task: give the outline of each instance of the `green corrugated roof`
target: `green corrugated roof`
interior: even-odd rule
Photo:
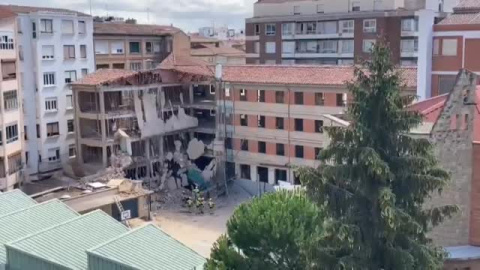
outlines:
[[[79,214],[57,199],[38,204],[32,206],[0,217],[0,244],[0,265],[5,264],[6,262],[6,250],[4,244],[21,238],[74,218],[78,216]]]
[[[47,262],[64,266],[70,269],[87,269],[87,255],[86,250],[126,233],[129,230],[123,225],[101,210],[97,210],[70,220],[45,230],[10,243],[6,245],[7,249],[19,250],[22,254],[34,256]]]
[[[154,225],[150,224],[129,232],[110,241],[88,251],[90,256],[95,256],[106,261],[115,262],[124,268],[144,270],[180,270],[203,269],[203,266],[206,261],[202,256],[173,238]],[[112,269],[114,268],[104,268],[100,267],[99,269]],[[123,269],[120,267],[115,269]]]
[[[31,198],[20,190],[16,189],[11,191],[3,193],[0,193],[0,216],[2,216],[33,205],[37,203]]]

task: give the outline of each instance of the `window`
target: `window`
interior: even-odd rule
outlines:
[[[319,160],[320,153],[322,149],[323,148],[317,147],[314,148],[315,154],[315,159]]]
[[[111,41],[110,44],[111,50],[111,54],[124,54],[124,42],[122,41]]]
[[[277,143],[276,146],[276,155],[280,156],[284,156],[285,154],[285,148],[284,144]]]
[[[233,143],[232,142],[232,138],[228,137],[226,137],[225,140],[225,148],[228,149],[233,149],[232,147]]]
[[[69,133],[73,133],[74,131],[74,121],[73,119],[71,120],[67,120],[67,132]]]
[[[76,156],[76,148],[75,144],[70,144],[69,147],[69,157],[72,158]]]
[[[74,34],[74,30],[73,21],[71,20],[62,20],[62,34]]]
[[[326,21],[322,22],[318,22],[317,27],[318,33],[321,34],[336,34],[338,25],[337,21]]]
[[[240,89],[240,101],[247,101],[247,90],[245,89]]]
[[[161,43],[159,42],[154,42],[153,45],[153,49],[154,53],[160,53],[161,51]]]
[[[438,84],[439,88],[438,91],[438,95],[447,94],[445,93],[450,93],[454,87],[456,82],[456,75],[439,75],[438,80]]]
[[[86,59],[87,58],[87,54],[86,45],[80,45],[80,57],[84,59]]]
[[[315,120],[315,132],[318,133],[323,133],[323,127],[324,123],[323,120]]]
[[[248,140],[244,139],[241,139],[240,142],[241,146],[241,150],[244,151],[248,151],[249,147],[248,146]]]
[[[57,98],[53,97],[51,98],[46,98],[45,101],[45,111],[50,112],[56,112],[58,110],[57,105]]]
[[[377,40],[371,39],[366,39],[368,40],[363,40],[363,47],[362,49],[364,53],[371,53],[371,52],[376,41]]]
[[[457,39],[443,39],[442,42],[442,55],[447,56],[453,56],[457,55]]]
[[[34,22],[32,22],[32,38],[35,39],[36,39],[36,23]]]
[[[1,63],[2,79],[5,80],[11,80],[16,79],[16,65],[15,61],[9,60],[2,60]]]
[[[354,33],[354,20],[346,20],[344,21],[340,21],[340,33]]]
[[[41,19],[40,24],[40,32],[43,33],[53,33],[53,26],[52,28],[53,23],[51,19]]]
[[[316,34],[317,24],[316,22],[307,22],[306,25],[306,34]]]
[[[28,139],[27,126],[24,126],[24,140],[27,141]]]
[[[266,151],[266,142],[260,141],[258,143],[258,152],[260,153],[264,153],[265,155]]]
[[[322,53],[335,53],[337,52],[338,44],[336,40],[322,40],[318,42],[319,52]]]
[[[18,45],[18,54],[19,60],[23,61],[24,59],[23,47],[22,45]],[[1,50],[1,46],[0,44],[0,48]]]
[[[16,20],[17,24],[17,33],[21,34],[22,32],[22,20],[21,18],[17,18]]]
[[[49,59],[54,59],[54,46],[52,45],[43,45],[42,48],[42,59],[46,60]]]
[[[240,164],[240,176],[241,178],[250,180],[251,178],[251,172],[250,165],[242,164]]]
[[[140,42],[129,42],[129,52],[132,53],[139,53],[141,52],[140,47]]]
[[[375,33],[376,31],[376,19],[366,19],[364,20],[363,21],[363,32],[366,33]]]
[[[18,140],[18,128],[17,124],[13,124],[6,127],[6,143],[8,144],[14,142]]]
[[[401,42],[401,52],[410,53],[417,52],[418,50],[418,40],[416,39],[402,39]]]
[[[54,148],[52,149],[48,149],[48,161],[50,162],[54,162],[60,160],[60,149],[58,148]]]
[[[298,158],[303,158],[304,156],[304,147],[299,145],[296,145],[295,148],[295,157]]]
[[[276,91],[275,93],[276,103],[284,103],[284,95],[285,95],[283,91]]]
[[[259,52],[260,54],[260,44],[257,40],[255,43],[254,41],[254,53],[258,54]]]
[[[65,71],[65,83],[71,83],[77,80],[76,71],[72,70],[74,71]]]
[[[402,19],[401,24],[401,30],[403,31],[410,32],[417,31],[418,29],[418,27],[416,19],[412,18],[408,18],[406,19]]]
[[[8,35],[1,35],[0,38],[0,50],[13,50],[14,48],[14,46],[13,37],[12,37]]]
[[[36,130],[37,138],[41,138],[41,137],[40,134],[41,136],[40,128],[39,124],[36,124]]]
[[[254,27],[254,35],[260,35],[260,25],[259,24],[255,24]]]
[[[147,54],[152,54],[153,52],[153,43],[151,42],[146,42],[145,45],[145,50]]]
[[[86,34],[86,25],[85,21],[78,21],[78,30],[79,34]]]
[[[287,54],[293,54],[295,51],[295,42],[293,41],[283,41],[282,44],[282,53]]]
[[[282,26],[282,35],[292,35],[294,30],[294,24],[292,23],[283,23]]]
[[[276,42],[266,42],[265,45],[265,52],[270,54],[274,54],[276,51]]]
[[[341,43],[341,53],[353,53],[354,51],[354,40],[342,40]]]
[[[240,116],[240,125],[243,126],[248,126],[248,115],[242,114]]]
[[[22,156],[21,152],[19,152],[8,156],[8,165],[9,169],[8,172],[10,175],[19,171],[22,169]]]
[[[294,92],[294,94],[295,104],[299,105],[303,105],[304,103],[303,96],[303,92]]]
[[[346,94],[344,94],[338,93],[340,94],[336,94],[336,105],[340,107],[342,107],[346,106]]]
[[[261,128],[265,128],[265,116],[260,115],[257,117],[258,127]]]
[[[270,36],[274,36],[276,33],[276,25],[274,24],[266,24],[265,27],[265,35]]]
[[[15,110],[18,109],[18,105],[17,90],[13,90],[9,91],[5,91],[3,95],[4,101],[4,107],[5,111]]]
[[[48,72],[43,74],[43,82],[44,86],[50,86],[55,85],[55,73],[51,72]]]
[[[324,13],[324,5],[322,4],[317,4],[316,7],[316,12],[319,13]]]
[[[258,90],[257,92],[257,96],[258,102],[265,102],[265,90]]]
[[[284,119],[281,117],[276,117],[276,129],[283,130],[284,128]]]
[[[351,11],[356,12],[356,11],[360,11],[361,10],[360,7],[360,2],[356,1],[352,1],[354,2],[351,2]]]
[[[414,59],[410,59],[406,60],[402,60],[400,61],[400,65],[406,67],[417,66],[417,61]]]
[[[315,104],[321,106],[325,105],[324,104],[324,94],[321,92],[317,93],[315,93]]]
[[[434,39],[433,42],[433,55],[439,55],[440,51],[440,40],[437,38],[438,39]]]
[[[108,50],[109,44],[108,46],[108,41],[104,40],[95,40],[94,43],[95,54],[108,54]],[[113,51],[113,46],[112,49]]]
[[[81,71],[82,77],[86,76],[88,73],[88,69],[81,69]]]
[[[294,6],[294,15],[296,15],[300,14],[300,6]]]
[[[59,135],[59,126],[58,122],[53,122],[55,123],[47,123],[47,137],[50,137]]]
[[[66,109],[72,109],[73,107],[73,96],[71,95],[66,95]]]
[[[140,62],[131,62],[130,65],[130,69],[136,71],[138,71],[142,69],[142,63]]]
[[[295,129],[295,131],[303,131],[303,119],[294,119]]]
[[[75,57],[75,46],[73,45],[64,45],[64,59],[74,59]]]

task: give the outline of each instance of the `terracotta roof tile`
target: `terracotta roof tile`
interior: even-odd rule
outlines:
[[[199,48],[191,49],[191,54],[195,56],[215,55],[236,56],[245,56],[245,52],[242,51],[231,47],[221,46],[217,47],[210,45],[203,45],[203,48]]]
[[[172,26],[153,25],[141,24],[115,23],[107,22],[94,22],[94,35],[140,35],[144,36],[155,35],[164,35],[173,34],[181,31],[180,29]]]
[[[424,100],[413,104],[408,107],[409,110],[413,111],[417,111],[423,115],[425,123],[426,122],[430,122],[435,123],[438,118],[443,107],[448,97],[448,94],[445,94],[438,96],[427,99]]]
[[[62,13],[71,13],[80,16],[86,16],[90,17],[90,15],[76,11],[65,9],[56,8],[44,7],[22,6],[16,5],[0,5],[0,10],[7,10],[13,13],[17,14],[21,14],[37,12],[41,12]]]
[[[239,83],[281,84],[304,85],[344,85],[346,81],[349,81],[353,79],[354,68],[351,66],[303,66],[298,65],[294,66],[268,65],[247,65],[243,66],[227,66],[223,67],[223,81]],[[407,87],[416,88],[416,77],[417,68],[402,68],[403,77]]]
[[[469,24],[480,24],[480,13],[471,13],[467,14],[452,14],[448,16],[439,23],[437,24],[440,25],[448,25]]]
[[[118,69],[100,69],[93,73],[91,73],[82,78],[81,79],[74,82],[73,85],[99,85],[117,80],[137,73],[135,71]]]

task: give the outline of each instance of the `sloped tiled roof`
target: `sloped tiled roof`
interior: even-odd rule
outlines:
[[[18,189],[17,189],[4,193],[0,193],[0,216],[2,216],[31,206],[37,204],[34,200],[24,193]]]
[[[36,261],[41,260],[51,264],[60,265],[66,269],[87,269],[87,255],[86,250],[117,237],[125,233],[129,230],[123,225],[101,210],[97,210],[70,220],[32,235],[20,239],[14,242],[6,244],[8,255],[8,261],[12,266],[13,269],[21,269],[15,264],[26,264],[30,257],[34,257]],[[10,257],[10,252],[20,254],[20,255]]]
[[[59,13],[67,13],[74,14],[78,16],[86,16],[90,17],[90,15],[76,11],[72,10],[56,8],[46,7],[23,6],[15,5],[0,5],[0,11],[5,10],[6,10],[15,14],[22,14],[38,12]]]
[[[416,111],[422,114],[425,122],[436,122],[447,99],[449,94],[447,94],[449,93],[437,96],[415,103],[408,107],[408,109],[412,111]]]
[[[469,24],[480,24],[480,13],[475,13],[471,14],[451,14],[441,21],[438,25],[448,25]]]
[[[238,83],[280,84],[303,85],[344,85],[346,81],[351,81],[354,77],[354,66],[322,66],[318,65],[312,66],[305,66],[297,65],[293,66],[271,65],[245,65],[243,66],[227,66],[223,67],[223,81]],[[416,78],[417,68],[401,68],[404,82],[407,87],[415,88],[417,84]]]
[[[149,270],[153,269],[160,270],[183,269],[201,269],[206,260],[197,253],[171,237],[154,225],[150,224],[131,231],[105,243],[88,251],[89,255],[89,270],[99,270],[104,269],[102,266],[102,261],[113,262],[117,265],[125,267],[120,269],[127,269]]]
[[[158,36],[177,33],[181,31],[180,29],[172,26],[155,25],[141,24],[117,23],[105,22],[94,22],[94,35],[124,35],[147,36]]]
[[[231,47],[221,46],[217,47],[212,45],[203,45],[203,48],[199,48],[191,49],[191,55],[194,56],[212,56],[216,55],[229,56],[235,56],[244,57],[246,53],[242,51]]]
[[[457,13],[464,13],[464,12],[468,13],[479,12],[480,10],[480,0],[461,0],[458,5],[453,8],[454,12]]]
[[[78,213],[71,209],[65,204],[56,199],[31,206],[23,209],[6,215],[0,216],[0,237],[0,265],[7,263],[6,262],[6,252],[4,244],[37,232],[79,216]]]
[[[136,74],[136,72],[135,71],[120,69],[100,69],[93,73],[91,73],[80,79],[71,84],[76,85],[99,85],[105,83],[112,82],[122,78],[130,76]]]
[[[191,74],[206,76],[211,76],[213,79],[214,73],[214,67],[207,64],[207,62],[188,56],[175,55],[173,52],[167,58],[163,60],[159,67],[162,69],[173,70],[186,73]]]

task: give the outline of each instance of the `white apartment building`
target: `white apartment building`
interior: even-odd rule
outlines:
[[[0,86],[0,180],[0,191],[5,191],[10,190],[18,186],[24,178],[24,158],[22,154],[22,150],[23,138],[22,134],[23,126],[23,121],[21,105],[22,91],[19,84],[18,67],[18,45],[15,38],[15,17],[8,13],[1,13],[0,26],[0,73],[1,77]]]
[[[24,153],[27,173],[34,179],[44,173],[48,173],[60,168],[63,164],[76,155],[73,98],[70,83],[90,72],[94,71],[93,36],[93,19],[88,15],[70,10],[4,5],[0,7],[0,12],[10,12],[15,14],[16,27],[15,36],[21,57],[17,58],[21,83],[23,91],[24,127],[19,126],[19,130],[24,131]]]

